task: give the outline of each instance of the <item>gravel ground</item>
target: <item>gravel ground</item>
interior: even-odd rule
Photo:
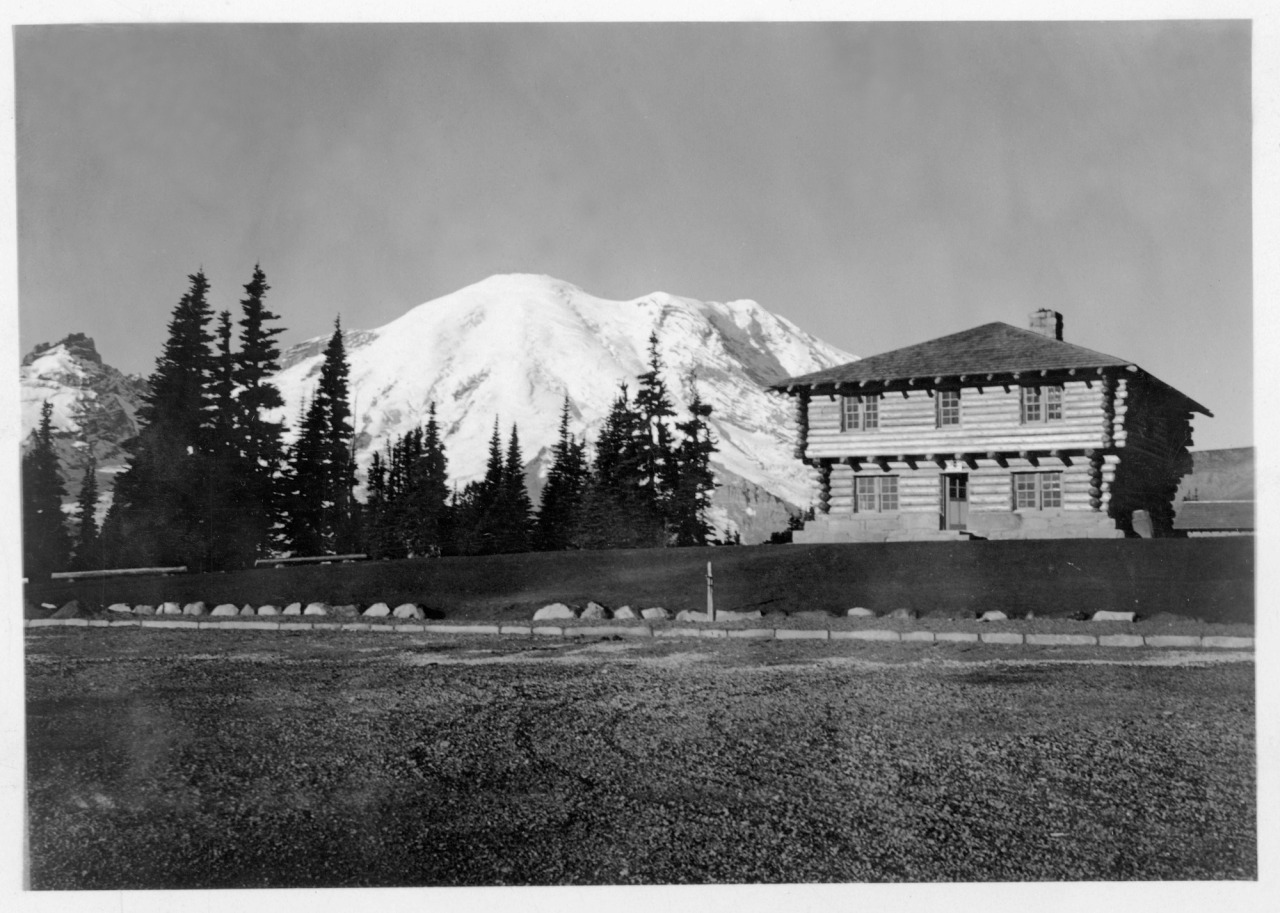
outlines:
[[[654,883],[1256,879],[1257,875],[1253,654],[957,645],[887,645],[864,642],[627,641],[553,642],[325,632],[208,633],[42,628],[27,634],[28,878],[33,889]]]

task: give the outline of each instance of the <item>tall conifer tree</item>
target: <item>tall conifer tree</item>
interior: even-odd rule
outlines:
[[[567,394],[562,409],[558,439],[552,450],[552,458],[545,484],[542,491],[540,507],[536,523],[533,546],[540,550],[559,550],[569,547],[572,542],[581,507],[585,475],[582,448],[569,434],[570,403]]]
[[[243,493],[244,523],[258,556],[267,553],[273,528],[282,520],[278,481],[284,459],[283,424],[267,420],[263,413],[284,406],[282,396],[269,379],[279,368],[279,350],[276,338],[284,329],[270,324],[279,318],[267,309],[263,300],[270,287],[259,264],[255,266],[251,281],[244,286],[245,295],[240,302],[241,310],[239,346],[233,379],[237,388],[235,418],[240,467],[240,486]]]
[[[209,500],[204,484],[204,457],[213,368],[208,325],[212,314],[206,298],[209,285],[201,271],[189,276],[190,288],[174,309],[167,339],[139,411],[140,434],[123,445],[130,455],[128,466],[115,482],[111,549],[116,563],[126,566],[185,564],[191,571],[204,571],[208,560],[207,523],[201,513]]]
[[[96,514],[98,497],[98,488],[96,476],[97,462],[91,446],[90,447],[77,503],[77,517],[79,525],[75,541],[75,552],[72,567],[79,570],[100,568],[104,565],[100,540],[100,532]]]
[[[65,569],[69,560],[71,542],[66,529],[61,503],[65,490],[60,474],[52,433],[52,405],[47,401],[42,404],[40,422],[33,434],[32,445],[22,459],[22,508],[24,573],[30,580],[45,579],[50,573]]]

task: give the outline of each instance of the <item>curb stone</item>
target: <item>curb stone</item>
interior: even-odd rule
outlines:
[[[1152,647],[1200,647],[1202,643],[1202,636],[1180,635],[1146,635],[1145,640],[1146,645]]]
[[[1250,649],[1254,648],[1254,638],[1248,637],[1216,636],[1206,636],[1202,638],[1202,645],[1206,647],[1236,649],[1246,648]]]
[[[883,641],[898,641],[903,638],[897,631],[887,630],[853,630],[851,631],[830,631],[830,639],[849,639]],[[929,639],[932,640],[932,634]]]
[[[826,629],[786,629],[780,628],[775,630],[775,638],[779,640],[798,639],[818,639],[825,640],[830,639],[830,632]]]
[[[1117,634],[1113,635],[1099,635],[1099,646],[1122,647],[1140,647],[1144,645],[1143,637],[1138,635],[1124,634]]]
[[[976,642],[980,639],[977,633],[969,632],[943,632],[935,634],[935,641],[940,642],[964,642],[969,643]]]
[[[1005,632],[995,632],[987,633],[985,632],[980,635],[982,643],[999,644],[1008,644],[1010,645],[1023,643],[1023,636],[1021,633]]]
[[[1026,634],[1026,644],[1037,645],[1061,646],[1072,645],[1097,645],[1097,637],[1093,635],[1073,634]]]
[[[851,630],[764,628],[733,629],[696,627],[654,627],[647,625],[560,626],[513,624],[379,624],[360,621],[340,622],[335,618],[314,621],[238,620],[207,620],[138,617],[119,619],[23,619],[24,628],[67,627],[137,627],[179,629],[376,631],[385,632],[558,637],[667,637],[800,640],[852,640],[953,643],[1024,644],[1038,646],[1078,646],[1176,648],[1255,649],[1254,637],[1219,635],[1059,634],[1047,633],[933,631]]]

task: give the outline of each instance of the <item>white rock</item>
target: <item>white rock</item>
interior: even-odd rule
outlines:
[[[255,610],[250,604],[246,604],[239,610],[239,615],[244,616],[252,616],[256,614]]]
[[[328,605],[318,602],[314,602],[307,605],[303,613],[304,615],[327,616],[330,610]]]
[[[137,615],[155,615],[155,610],[153,606],[145,604],[140,604],[135,606],[134,605],[133,613]]]
[[[132,613],[132,608],[128,604],[116,603],[107,607],[107,612],[122,613]]]
[[[156,614],[173,615],[178,615],[182,614],[182,608],[177,602],[163,602]]]
[[[183,615],[200,616],[206,614],[206,604],[202,601],[190,602],[183,607]]]
[[[896,608],[890,613],[888,617],[894,619],[913,619],[918,618],[918,614],[915,610],[907,608]]]
[[[287,615],[302,615],[302,604],[296,602],[287,605],[280,614]]]
[[[392,614],[396,618],[406,618],[421,619],[425,617],[423,611],[416,604],[410,603],[406,603],[398,606],[394,609]]]
[[[363,611],[362,615],[366,617],[387,617],[391,612],[390,607],[384,602],[380,602],[370,606]]]
[[[213,616],[239,616],[240,611],[234,604],[220,604],[214,607],[210,614]]]
[[[710,620],[708,615],[703,612],[697,612],[689,610],[681,610],[675,617],[675,621],[680,622],[706,622]]]
[[[665,620],[670,618],[670,614],[665,608],[659,607],[652,607],[641,610],[640,614],[643,619],[648,620]]]
[[[601,620],[609,617],[608,610],[603,606],[592,601],[588,603],[586,607],[579,617],[585,620]]]
[[[533,617],[534,621],[561,619],[571,619],[576,617],[572,609],[568,606],[562,603],[553,603],[545,606],[536,611]]]
[[[257,615],[261,616],[268,615],[272,616],[281,614],[279,609],[277,606],[270,604],[259,606],[257,610]],[[299,614],[300,610],[300,604],[299,607],[299,611],[296,611],[292,614]]]
[[[1135,613],[1127,611],[1126,612],[1102,610],[1094,613],[1090,620],[1095,621],[1108,621],[1131,622],[1135,621]]]
[[[1003,611],[997,610],[987,610],[977,619],[984,622],[1003,621],[1008,620],[1008,617]]]
[[[855,607],[849,609],[846,614],[850,617],[875,617],[875,612],[869,609],[862,607]]]
[[[630,606],[622,606],[613,612],[613,618],[617,620],[635,619],[637,616]]]

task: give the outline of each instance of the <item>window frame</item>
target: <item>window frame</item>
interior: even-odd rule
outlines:
[[[1063,509],[1063,473],[1060,469],[1047,471],[1017,472],[1011,474],[1013,503],[1013,510],[1044,510]],[[1031,481],[1031,486],[1019,486],[1022,481]],[[1024,499],[1034,503],[1023,503]]]
[[[900,488],[898,475],[854,475],[853,510],[855,514],[870,514],[895,513],[900,510]],[[870,507],[863,508],[863,498],[869,499]],[[871,491],[863,492],[865,482]]]
[[[840,432],[861,431],[879,431],[879,406],[880,394],[858,394],[856,395],[842,395],[840,405]]]
[[[1043,424],[1062,421],[1064,416],[1065,389],[1063,384],[1040,384],[1020,386],[1020,424]],[[1031,409],[1036,410],[1033,418],[1029,413]]]
[[[935,391],[935,422],[937,428],[959,427],[962,423],[962,398],[960,389],[947,389]],[[954,414],[954,420],[947,420],[952,410]],[[954,411],[951,405],[952,398],[954,398]]]

